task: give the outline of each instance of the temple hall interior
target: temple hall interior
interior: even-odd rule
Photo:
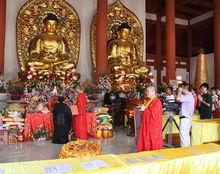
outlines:
[[[0,174],[82,174],[86,173],[99,174],[220,174],[220,27],[220,0],[0,0]]]

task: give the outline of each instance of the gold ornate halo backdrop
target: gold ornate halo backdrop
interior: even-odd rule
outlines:
[[[20,67],[21,71],[26,71],[26,64],[28,60],[29,56],[29,45],[31,40],[38,34],[42,32],[43,20],[47,13],[54,13],[58,17],[59,21],[59,27],[57,32],[62,35],[67,39],[69,46],[70,52],[68,56],[72,58],[73,63],[77,66],[78,61],[79,57],[80,43],[80,22],[79,17],[75,9],[68,3],[64,0],[30,0],[24,4],[19,11],[17,18],[16,25],[17,49],[17,54]]]
[[[128,22],[127,23],[132,27],[130,41],[134,43],[136,46],[137,53],[138,59],[142,61],[143,59],[143,49],[144,45],[143,34],[143,29],[141,24],[139,20],[135,14],[123,5],[120,1],[121,0],[117,0],[116,2],[108,6],[107,18],[108,22],[107,31],[107,40],[109,41],[112,39],[117,38],[117,32],[118,26],[122,23]],[[93,18],[90,29],[90,35],[91,55],[94,72],[96,69],[96,29],[97,13]]]

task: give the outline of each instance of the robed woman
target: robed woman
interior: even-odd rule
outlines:
[[[54,131],[53,139],[52,143],[63,144],[67,143],[69,141],[68,139],[68,135],[71,128],[71,124],[72,114],[70,109],[68,105],[64,103],[65,98],[63,97],[59,97],[58,100],[58,104],[57,102],[54,106],[53,113]]]

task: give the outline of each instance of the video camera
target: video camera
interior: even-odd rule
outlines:
[[[165,112],[173,112],[177,114],[179,113],[181,105],[181,103],[173,101],[165,101],[163,104],[163,108]]]

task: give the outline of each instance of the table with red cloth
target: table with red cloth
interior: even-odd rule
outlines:
[[[96,115],[94,112],[86,112],[87,130],[89,136],[91,137],[95,137],[97,128],[97,124]]]
[[[30,114],[26,114],[25,120],[24,135],[24,139],[27,140],[31,140],[30,137],[31,133],[36,130],[39,126],[43,126],[44,128],[48,130],[49,134],[52,133],[53,133],[53,117],[52,113],[45,114],[43,113],[28,113]],[[92,112],[88,112],[86,113],[87,123],[87,131],[89,136],[93,137],[96,135],[97,123],[96,118],[96,114]]]
[[[43,126],[44,128],[48,130],[49,134],[53,133],[53,117],[52,113],[46,113],[48,114],[40,113],[28,113],[30,114],[26,114],[25,120],[24,135],[24,139],[27,140],[31,140],[30,136],[32,132],[34,132],[39,126]]]

